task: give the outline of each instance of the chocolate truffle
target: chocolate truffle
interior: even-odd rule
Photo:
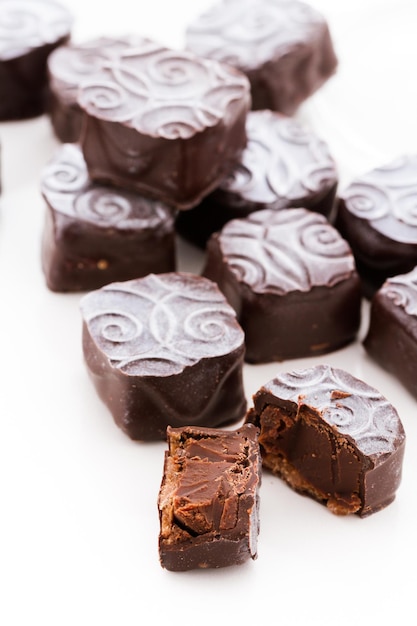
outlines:
[[[80,138],[83,114],[77,100],[78,89],[81,82],[101,69],[102,63],[118,56],[121,52],[145,40],[132,36],[118,38],[104,37],[81,43],[70,43],[53,51],[48,59],[48,73],[50,94],[49,111],[53,128],[57,138],[63,142],[76,142]]]
[[[410,272],[406,274],[388,278],[381,288],[374,295],[371,302],[369,330],[363,344],[371,357],[386,370],[395,376],[413,395],[417,398],[417,267]]]
[[[167,426],[178,427],[189,425],[216,427],[235,422],[245,416],[246,400],[243,388],[242,371],[244,352],[244,336],[234,312],[214,283],[202,277],[184,273],[167,273],[109,285],[83,296],[81,303],[83,319],[83,349],[88,370],[99,395],[110,410],[117,425],[132,439],[143,440],[165,439]]]
[[[47,77],[47,58],[56,47],[68,41],[72,25],[72,17],[66,8],[51,0],[0,0],[0,120],[18,120],[38,116],[45,112],[47,105],[48,82]]]
[[[314,92],[335,72],[337,61],[327,23],[321,14],[311,7],[297,0],[229,0],[217,4],[190,24],[186,31],[186,47],[199,55],[228,63],[244,72],[250,81],[253,108],[277,110],[291,116],[301,103]]]
[[[257,556],[257,539],[259,531],[259,488],[261,480],[261,460],[257,436],[258,430],[250,423],[235,431],[227,431],[190,427],[173,429],[168,427],[167,435],[169,448],[165,455],[164,472],[158,502],[160,521],[159,549],[161,565],[169,570],[182,571],[199,568],[216,568],[240,564]]]
[[[369,299],[388,277],[410,272],[417,264],[417,224],[416,213],[417,191],[417,155],[400,157],[386,166],[377,168],[353,180],[342,192],[338,206],[337,227],[350,244],[355,257],[358,271],[362,279],[364,293]]]
[[[180,234],[200,247],[204,247],[210,235],[219,230],[232,219],[245,217],[257,210],[268,209],[279,210],[283,208],[303,207],[323,214],[331,220],[338,179],[337,168],[326,143],[295,120],[279,113],[265,110],[248,113],[246,127],[248,143],[239,164],[214,192],[210,194],[196,207],[178,215],[176,227]]]
[[[190,208],[198,203],[202,197],[214,189],[238,161],[246,142],[245,119],[250,103],[250,93],[248,81],[242,73],[218,62],[199,58],[189,52],[169,50],[151,42],[146,42],[103,64],[101,73],[81,84],[78,101],[85,114],[82,145],[90,176],[94,180],[126,187],[171,204],[178,209]]]
[[[354,339],[359,327],[361,296],[360,283],[349,246],[324,216],[301,208],[277,211],[269,210],[256,212],[244,219],[231,221],[218,233],[212,235],[207,245],[207,262],[203,274],[216,282],[236,311],[245,334],[246,360],[253,363],[267,362],[318,355],[336,350]]]
[[[339,515],[355,513],[362,517],[378,511],[392,502],[400,483],[405,442],[405,433],[396,409],[375,389],[344,371],[323,364],[315,367],[281,374],[261,388],[254,396],[254,407],[248,413],[247,420],[260,428],[259,440],[264,467],[282,478],[295,490],[325,504],[332,513]]]
[[[176,270],[174,222],[174,211],[165,204],[125,191],[92,183],[89,179],[86,166],[79,146],[75,144],[63,144],[52,160],[43,170],[41,180],[41,190],[46,203],[46,210],[42,246],[42,265],[47,284],[51,290],[61,292],[91,290],[111,282],[141,277],[151,273],[162,273]]]

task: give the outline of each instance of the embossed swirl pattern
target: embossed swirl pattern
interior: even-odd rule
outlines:
[[[396,306],[403,308],[408,315],[415,316],[417,317],[417,267],[409,273],[389,278],[381,288],[380,292],[390,298]]]
[[[323,418],[330,424],[336,426],[341,433],[351,436],[360,450],[367,455],[381,455],[393,452],[398,444],[398,438],[403,432],[401,423],[395,410],[378,391],[352,376],[347,372],[324,365],[320,365],[312,368],[281,374],[267,384],[266,388],[278,396],[296,402],[303,396],[303,403],[310,404],[322,412]],[[341,398],[339,394],[332,400],[333,391],[341,391],[347,395]]]
[[[89,114],[108,121],[121,122],[149,135],[172,139],[178,138],[187,139],[196,133],[216,124],[224,115],[227,108],[231,102],[249,97],[249,87],[247,79],[233,70],[209,60],[200,59],[187,52],[177,52],[161,48],[149,42],[133,50],[122,54],[118,58],[106,63],[100,75],[84,82],[80,88],[79,103]]]
[[[179,373],[187,366],[192,366],[202,359],[221,356],[240,347],[243,343],[243,333],[236,321],[234,312],[210,281],[170,274],[160,275],[150,275],[140,280],[111,285],[83,297],[81,307],[91,335],[113,365],[130,374],[147,376],[156,372],[160,375],[171,375]]]
[[[308,291],[314,286],[335,284],[347,277],[354,271],[354,261],[347,244],[323,216],[301,209],[285,209],[280,211],[269,210],[254,212],[249,218],[231,221],[225,226],[219,239],[222,250],[228,264],[239,280],[250,286],[254,292],[262,293],[266,291],[279,294],[295,290]]]

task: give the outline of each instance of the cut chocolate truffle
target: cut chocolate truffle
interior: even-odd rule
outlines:
[[[314,92],[335,72],[337,61],[327,23],[318,11],[298,0],[229,0],[215,5],[189,25],[186,31],[186,47],[199,55],[228,63],[244,72],[247,76],[251,85],[253,108],[277,110],[289,115],[293,114],[301,103]]]
[[[353,180],[342,192],[338,207],[337,227],[350,244],[355,257],[358,271],[361,276],[365,295],[370,298],[388,277],[410,272],[417,264],[417,223],[415,210],[417,195],[417,155],[402,157],[382,167],[377,168]]]
[[[211,60],[201,59],[189,52],[169,50],[151,42],[146,42],[103,64],[102,72],[81,84],[78,101],[85,114],[82,142],[84,155],[92,179],[125,187],[172,204],[175,208],[184,209],[192,207],[217,186],[238,161],[246,142],[245,119],[250,103],[250,90],[246,77],[235,69]]]
[[[269,210],[256,212],[244,219],[231,221],[218,233],[212,235],[207,245],[207,261],[203,274],[216,282],[236,311],[245,334],[246,360],[253,363],[274,361],[318,355],[336,350],[355,339],[360,321],[361,289],[352,254],[347,243],[322,215],[300,208],[277,211]]]
[[[117,56],[128,48],[137,45],[145,40],[134,36],[128,36],[119,38],[103,37],[86,42],[76,43],[72,42],[53,51],[48,59],[48,73],[50,94],[49,107],[49,112],[53,129],[58,139],[64,142],[75,142],[79,140],[81,132],[83,113],[77,101],[78,89],[81,82],[90,77],[100,70],[103,62],[108,61]]]
[[[43,170],[41,180],[41,190],[46,203],[46,211],[42,245],[42,266],[48,287],[55,292],[84,291],[98,288],[110,282],[142,277],[150,273],[162,273],[176,270],[174,222],[174,211],[163,203],[121,190],[92,183],[89,179],[86,166],[79,146],[75,144],[64,144],[57,152],[54,158]]]
[[[160,521],[159,549],[161,565],[169,570],[182,571],[199,568],[216,568],[240,564],[257,556],[257,539],[259,531],[259,488],[261,480],[261,458],[257,438],[258,430],[250,423],[235,431],[226,431],[193,427],[181,428],[168,428],[167,435],[169,448],[165,455],[164,472],[158,502]]]
[[[133,439],[142,440],[165,439],[167,426],[180,427],[190,425],[216,427],[235,422],[245,416],[246,400],[243,388],[242,371],[244,352],[244,335],[232,309],[214,283],[202,277],[184,273],[166,273],[108,285],[83,297],[81,304],[83,319],[83,349],[87,367],[99,395],[110,410],[117,425]]]
[[[324,214],[331,221],[338,179],[337,168],[326,143],[295,120],[275,112],[265,110],[248,113],[246,127],[248,143],[239,164],[225,180],[195,208],[179,214],[175,225],[179,233],[196,245],[203,247],[212,233],[220,230],[231,219],[246,217],[254,211],[265,209],[279,210],[285,208],[303,207]]]
[[[417,398],[417,267],[410,272],[406,274],[388,278],[381,288],[374,295],[371,302],[370,320],[368,332],[364,341],[364,345],[369,355],[381,366],[396,377],[413,395]]]
[[[261,388],[254,396],[254,407],[248,412],[247,421],[261,428],[259,439],[264,467],[285,480],[292,488],[325,504],[333,514],[342,515],[354,513],[364,517],[385,507],[394,500],[401,478],[405,439],[405,433],[396,409],[375,389],[344,371],[323,365],[281,374]]]
[[[38,116],[45,112],[47,105],[48,82],[47,77],[47,58],[56,47],[67,42],[69,38],[73,20],[71,15],[65,7],[51,0],[0,0],[0,120],[18,120]]]

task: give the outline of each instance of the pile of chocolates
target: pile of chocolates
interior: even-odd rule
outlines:
[[[133,440],[169,440],[158,503],[161,525],[159,541],[161,565],[173,571],[241,563],[257,555],[261,465],[285,480],[294,489],[323,503],[335,514],[370,515],[391,503],[400,482],[405,436],[397,411],[379,392],[348,373],[322,365],[281,375],[261,387],[248,409],[242,377],[244,363],[266,363],[329,353],[356,340],[360,323],[362,298],[372,299],[370,326],[364,346],[373,358],[396,375],[416,395],[417,327],[417,282],[416,157],[405,157],[360,177],[338,194],[338,169],[326,143],[289,116],[336,71],[337,62],[327,24],[321,15],[302,2],[285,0],[227,0],[188,26],[185,50],[173,50],[141,36],[105,37],[77,44],[70,41],[71,17],[64,8],[49,0],[0,0],[0,24],[12,23],[17,11],[32,18],[37,29],[26,43],[19,27],[0,40],[0,119],[19,119],[47,112],[61,147],[41,173],[41,189],[46,205],[41,261],[48,288],[56,292],[87,291],[81,300],[84,354],[89,376],[118,426]],[[176,271],[176,238],[179,233],[204,251],[206,262],[201,276]],[[222,428],[244,421],[237,430]]]

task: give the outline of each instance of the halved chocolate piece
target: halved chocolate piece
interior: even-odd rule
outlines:
[[[169,450],[165,454],[164,472],[158,500],[160,523],[159,548],[161,565],[169,570],[181,571],[199,568],[216,568],[240,564],[257,556],[257,539],[259,531],[259,488],[261,480],[261,458],[257,438],[258,430],[250,423],[235,431],[229,431],[191,427],[174,429],[168,427],[167,434]]]
[[[340,515],[354,513],[364,517],[385,507],[394,500],[401,478],[405,439],[403,426],[396,410],[380,392],[344,371],[323,364],[312,368],[280,374],[260,389],[254,396],[254,406],[247,415],[247,421],[261,428],[259,440],[263,459],[263,466],[282,478],[294,489],[325,504],[331,512]]]

